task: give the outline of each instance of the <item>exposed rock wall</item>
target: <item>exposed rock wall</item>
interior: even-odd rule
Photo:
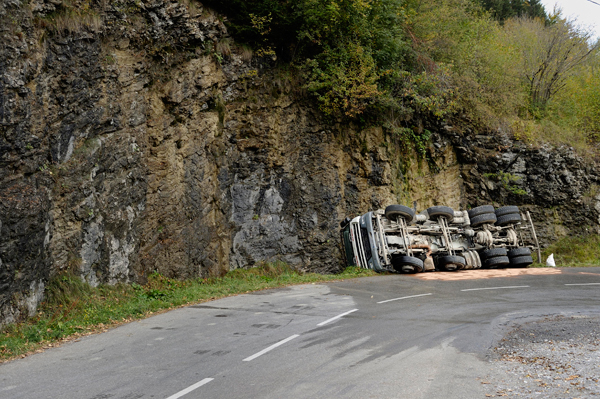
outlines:
[[[532,211],[545,241],[572,232],[598,229],[600,210],[598,172],[567,149],[529,148],[506,140],[502,135],[475,137],[458,129],[432,123],[433,139],[425,157],[421,159],[379,128],[366,128],[324,121],[307,98],[295,94],[293,77],[269,65],[270,60],[250,60],[229,39],[220,18],[201,7],[191,14],[185,6],[170,0],[108,2],[100,27],[80,27],[71,33],[53,33],[46,12],[60,12],[60,2],[39,0],[24,5],[17,0],[0,3],[0,281],[0,324],[34,313],[49,277],[62,271],[75,272],[91,284],[142,281],[154,270],[173,277],[205,276],[278,259],[307,270],[329,272],[340,270],[338,223],[342,218],[395,203],[416,204],[420,210],[439,203],[457,208],[492,202],[521,204]],[[517,195],[512,184],[505,186],[495,180],[500,171],[521,177],[516,185],[527,193]]]
[[[548,146],[533,146],[510,140],[505,135],[500,134],[493,136],[477,136],[466,139],[455,135],[451,136],[461,160],[464,180],[467,188],[467,202],[474,206],[492,202],[497,206],[505,204],[519,205],[522,210],[530,212],[536,224],[537,235],[543,246],[569,234],[600,234],[600,170],[593,160],[580,158],[571,147],[552,148]]]

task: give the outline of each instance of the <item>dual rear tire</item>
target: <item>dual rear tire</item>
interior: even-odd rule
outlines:
[[[483,250],[479,253],[483,261],[483,267],[492,269],[496,268],[511,267],[526,267],[533,263],[533,259],[531,255],[531,250],[527,247],[520,247],[508,251],[504,248],[495,248]]]
[[[500,226],[505,226],[511,224],[515,224],[521,222],[521,218],[519,208],[516,206],[505,206],[495,210],[495,214],[497,219],[495,225]]]
[[[480,251],[480,256],[483,260],[482,267],[490,269],[503,268],[510,264],[510,261],[505,248],[493,248]]]
[[[471,226],[476,227],[485,224],[493,224],[500,227],[521,222],[521,218],[519,208],[516,206],[506,206],[496,209],[490,205],[484,205],[472,209],[468,211],[468,214],[471,222]]]
[[[531,255],[531,250],[527,247],[516,248],[508,251],[508,256],[510,260],[510,266],[517,268],[525,268],[533,263],[533,259]]]

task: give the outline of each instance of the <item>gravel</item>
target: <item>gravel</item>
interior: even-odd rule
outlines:
[[[577,316],[554,316],[513,327],[490,351],[488,356],[492,364],[493,373],[481,381],[486,387],[486,397],[553,398],[600,398],[600,315],[579,315]]]

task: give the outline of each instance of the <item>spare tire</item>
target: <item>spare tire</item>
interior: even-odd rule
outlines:
[[[465,267],[466,261],[464,257],[458,256],[452,256],[448,255],[444,256],[438,258],[438,265],[443,268],[450,271],[461,269]]]
[[[518,257],[511,258],[510,261],[510,265],[514,267],[526,267],[534,262],[532,256],[516,256]]]
[[[470,218],[470,220],[471,226],[475,227],[479,226],[483,224],[493,224],[495,223],[497,219],[495,213],[486,213]]]
[[[507,256],[510,258],[512,258],[520,256],[530,256],[531,252],[530,248],[526,247],[519,247],[521,248],[510,249],[512,250],[508,251]]]
[[[506,256],[508,251],[504,248],[493,248],[491,249],[482,250],[480,254],[482,259],[487,259],[500,256]]]
[[[495,256],[497,257],[488,258],[484,263],[484,265],[488,268],[492,268],[503,267],[510,264],[510,259],[506,256]]]
[[[422,272],[424,263],[421,259],[415,257],[407,256],[396,256],[392,258],[393,266],[396,271],[408,273],[413,272]]]
[[[484,206],[479,206],[472,209],[468,211],[469,218],[472,218],[476,216],[483,215],[481,214],[493,213],[495,212],[494,207],[491,205],[482,205]]]
[[[520,212],[518,207],[516,206],[505,206],[499,208],[495,210],[496,216],[498,217],[509,214],[517,213],[518,214]]]
[[[430,219],[432,220],[436,220],[441,217],[445,217],[450,223],[453,220],[454,216],[454,211],[452,208],[445,206],[434,206],[427,209],[427,213]]]
[[[498,226],[504,226],[510,224],[515,224],[521,222],[521,218],[520,214],[516,213],[512,214],[508,214],[500,216],[497,217],[497,220],[495,224]]]
[[[385,215],[387,219],[391,220],[395,220],[399,217],[401,217],[408,223],[412,221],[416,212],[413,209],[403,205],[390,205],[385,208]]]

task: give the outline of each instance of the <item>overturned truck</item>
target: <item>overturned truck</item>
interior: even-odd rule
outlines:
[[[410,273],[439,270],[451,271],[465,269],[515,267],[526,267],[533,263],[532,253],[537,252],[538,262],[541,261],[540,250],[533,223],[529,212],[521,213],[517,206],[506,206],[495,209],[492,205],[480,206],[467,211],[456,211],[446,206],[434,206],[418,214],[412,208],[401,205],[391,205],[382,210],[370,212],[352,219],[346,218],[340,223],[342,247],[346,264],[377,271],[392,271]]]

